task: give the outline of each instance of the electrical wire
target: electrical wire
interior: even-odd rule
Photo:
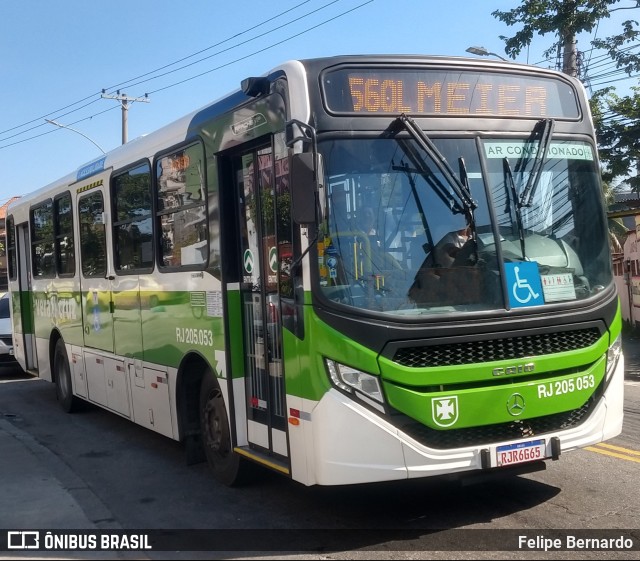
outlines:
[[[125,87],[133,87],[165,76],[192,66],[221,54],[227,52],[270,34],[279,31],[283,28],[309,16],[332,5],[342,0],[335,0],[315,10],[261,34],[221,50],[190,63],[150,78],[136,82],[130,83]],[[344,15],[360,7],[359,6],[333,18],[306,30],[283,41],[274,44],[259,52],[262,52],[298,36],[326,23]],[[211,71],[219,69],[254,55],[255,52],[247,56],[236,60],[206,72],[200,75],[206,74]],[[156,90],[148,93],[155,93],[161,90]]]
[[[55,128],[57,129],[52,129],[11,143],[0,146],[0,150],[6,148],[32,140],[52,133],[59,132],[62,128]],[[94,114],[83,118],[68,124],[63,128],[74,125],[81,122],[85,121],[90,120],[95,117],[103,114],[113,110],[119,108],[118,106],[114,106],[107,109]]]
[[[129,83],[135,80],[169,67],[213,48],[258,28],[302,6],[311,0],[305,0],[295,6],[229,37],[210,46],[163,66],[111,87],[107,88],[109,90]],[[95,96],[101,95],[102,91],[100,91],[85,97],[75,102],[69,104],[59,109],[51,111],[43,115],[7,129],[0,131],[0,135],[13,131],[43,120],[54,115],[58,118],[63,117],[80,110],[95,102],[100,100],[101,98],[96,99],[75,109],[62,114],[58,114],[63,111],[90,99]],[[42,122],[37,125],[10,136],[0,138],[0,143],[40,127],[45,126]],[[315,13],[342,0],[332,0],[331,2],[304,15],[293,20],[297,21],[308,15]],[[290,25],[291,21],[281,25],[280,28]],[[36,138],[43,135],[37,135],[31,138]],[[318,26],[315,26],[305,31],[313,29]],[[201,60],[209,59],[213,55]],[[174,69],[174,71],[178,71],[182,68]],[[171,74],[169,72],[162,75]],[[241,45],[248,41],[238,44]],[[4,147],[0,145],[0,149]],[[374,0],[369,0],[369,3]]]
[[[263,52],[287,42],[321,26],[331,22],[374,1],[372,0],[367,0],[361,4],[347,11],[342,13],[303,31],[280,41],[272,44],[263,49],[259,52]],[[200,77],[220,69],[231,65],[256,55],[258,52],[254,52],[214,68],[161,88],[148,92],[151,94],[166,90],[176,86]]]
[[[160,71],[182,62],[219,46],[235,38],[239,37],[264,25],[271,22],[311,1],[312,0],[305,0],[291,8],[284,11],[272,17],[216,43],[210,46],[183,57],[177,60],[127,80],[106,88],[106,90],[114,90],[118,88],[128,87],[130,83],[149,75]],[[340,0],[335,0],[332,4]]]

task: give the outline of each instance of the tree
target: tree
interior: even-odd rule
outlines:
[[[601,20],[620,10],[640,10],[640,0],[523,0],[519,7],[508,11],[495,10],[492,15],[510,26],[521,24],[521,29],[511,37],[503,36],[499,37],[505,42],[505,53],[513,59],[526,47],[530,45],[535,34],[543,36],[549,34],[556,35],[556,41],[544,52],[547,57],[556,50],[563,52],[563,72],[573,76],[578,76],[576,38],[579,33],[593,31]],[[621,97],[615,94],[615,88],[610,86],[594,92],[591,102],[604,178],[608,183],[626,177],[632,189],[640,193],[640,180],[636,166],[640,166],[640,88],[631,88],[632,93]],[[637,20],[627,20],[622,25],[621,33],[604,39],[591,40],[592,48],[606,51],[614,62],[630,76],[640,71],[640,53],[635,49],[640,33]]]
[[[640,88],[633,87],[634,95],[622,97],[617,96],[612,88],[605,88],[595,93],[591,100],[592,110],[597,131],[600,158],[603,165],[602,176],[605,181],[612,182],[618,178],[625,177],[627,183],[632,191],[640,192],[640,134]]]

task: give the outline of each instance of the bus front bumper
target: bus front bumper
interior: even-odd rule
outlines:
[[[523,445],[532,441],[544,441],[540,445],[545,457],[595,444],[620,434],[622,427],[624,360],[621,356],[603,395],[584,422],[570,429],[516,440],[452,449],[435,449],[424,446],[375,413],[334,389],[327,392],[319,402],[305,402],[313,423],[312,438],[305,437],[306,461],[300,464],[306,474],[294,468],[293,477],[306,484],[335,485],[397,480],[460,473],[498,467],[498,447]]]

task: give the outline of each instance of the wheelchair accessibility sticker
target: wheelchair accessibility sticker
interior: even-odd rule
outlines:
[[[543,305],[544,301],[543,292],[537,262],[516,262],[514,263],[505,263],[506,278],[509,295],[509,300],[511,308],[525,307]]]

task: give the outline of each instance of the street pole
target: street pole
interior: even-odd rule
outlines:
[[[472,46],[468,48],[467,47],[466,52],[480,56],[494,56],[508,63],[508,60],[496,53],[488,51],[486,48],[477,46]]]
[[[70,127],[71,126],[61,124],[53,120],[45,119],[45,123],[46,122],[60,128],[67,129],[78,134],[82,136],[91,142],[104,154],[106,154],[103,148],[99,145],[92,139],[83,133],[77,130]]]
[[[122,117],[122,145],[126,144],[128,141],[128,110],[130,103],[138,101],[139,102],[150,102],[146,93],[144,97],[132,98],[128,97],[125,93],[121,94],[119,89],[116,94],[106,94],[103,89],[101,97],[107,99],[115,99],[121,103]]]

